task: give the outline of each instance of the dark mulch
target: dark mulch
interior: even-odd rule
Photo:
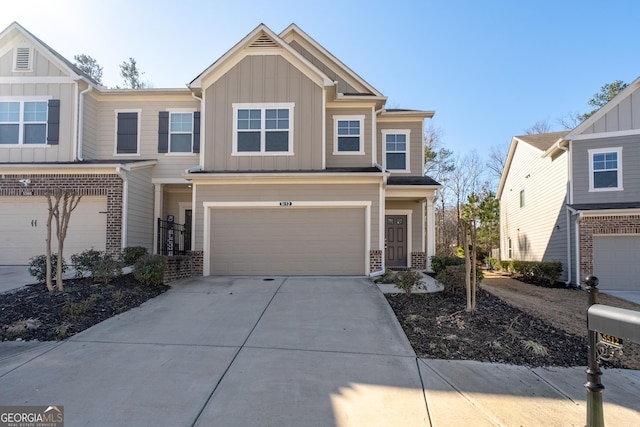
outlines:
[[[96,283],[94,279],[87,278],[64,280],[64,292],[49,293],[44,284],[30,285],[10,293],[0,294],[0,340],[37,340],[44,341],[65,339],[106,319],[135,307],[169,289],[166,285],[153,287],[140,284],[130,273],[114,279],[108,284]]]
[[[587,344],[585,339],[555,328],[541,320],[511,306],[492,294],[480,289],[477,294],[476,311],[466,312],[466,296],[439,293],[431,294],[412,294],[409,298],[402,294],[386,296],[415,351],[419,357],[454,360],[470,360],[530,366],[587,366]],[[542,345],[546,350],[546,355],[536,353],[533,348]]]

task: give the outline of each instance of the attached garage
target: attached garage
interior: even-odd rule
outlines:
[[[593,235],[593,273],[599,280],[599,289],[604,290],[613,290],[636,291],[640,290],[640,263],[638,263],[638,253],[640,253],[640,235],[597,236]]]
[[[48,214],[48,205],[45,197],[3,197],[0,201],[1,205],[0,214],[0,233],[2,240],[0,247],[0,265],[26,265],[31,257],[45,253],[46,226]],[[67,236],[65,240],[64,253],[65,259],[69,262],[71,255],[88,249],[106,250],[106,218],[107,204],[106,197],[88,197],[84,196],[80,201],[76,209],[72,212]],[[52,243],[52,250],[57,253],[57,240],[55,236],[55,225],[52,225],[53,232]]]
[[[213,207],[209,209],[210,263],[210,274],[215,275],[364,275],[366,268],[366,245],[367,209],[363,206],[328,207],[324,206],[311,207],[281,206],[267,207],[248,206],[244,207]]]

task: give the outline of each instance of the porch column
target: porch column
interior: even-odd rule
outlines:
[[[436,246],[435,235],[435,224],[434,201],[434,196],[432,195],[426,198],[426,217],[427,227],[426,255],[426,269],[428,272],[432,272],[431,263],[431,257],[435,255]]]
[[[153,248],[152,253],[157,255],[158,241],[158,224],[157,219],[162,216],[163,194],[163,184],[154,184],[154,209],[153,228],[154,232],[153,237]]]

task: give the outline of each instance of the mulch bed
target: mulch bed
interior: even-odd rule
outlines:
[[[64,292],[49,293],[45,284],[30,285],[9,293],[0,294],[0,340],[34,340],[45,341],[65,339],[106,319],[135,307],[169,289],[168,285],[156,286],[143,286],[130,273],[114,279],[108,284],[96,283],[94,279],[87,278],[64,280]]]
[[[566,333],[551,326],[543,321],[507,304],[499,298],[479,288],[477,295],[476,311],[466,312],[466,299],[464,295],[454,295],[442,293],[426,294],[412,294],[409,298],[403,294],[387,295],[388,300],[416,353],[420,357],[453,360],[469,360],[530,366],[587,366],[587,344],[584,338]],[[542,355],[541,345],[547,353]]]

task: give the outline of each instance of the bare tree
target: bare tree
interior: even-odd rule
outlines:
[[[503,144],[490,147],[489,157],[486,163],[487,171],[491,178],[493,178],[497,183],[501,179],[502,173],[506,164],[508,153],[510,148],[508,144]]]
[[[549,120],[544,119],[546,120],[539,120],[536,122],[531,126],[523,131],[527,134],[538,134],[547,133],[551,131],[551,126],[548,121]]]
[[[82,196],[78,195],[74,190],[53,189],[44,193],[47,199],[49,211],[47,222],[46,253],[46,284],[49,291],[53,293],[52,276],[52,264],[51,260],[52,254],[51,247],[52,225],[53,219],[55,219],[56,229],[56,234],[58,242],[56,279],[57,291],[63,292],[63,283],[62,274],[64,241],[66,237],[70,218],[72,212],[77,206]]]
[[[557,120],[558,124],[564,128],[562,129],[568,130],[572,129],[578,126],[581,122],[581,115],[576,112],[571,112],[561,117]]]

